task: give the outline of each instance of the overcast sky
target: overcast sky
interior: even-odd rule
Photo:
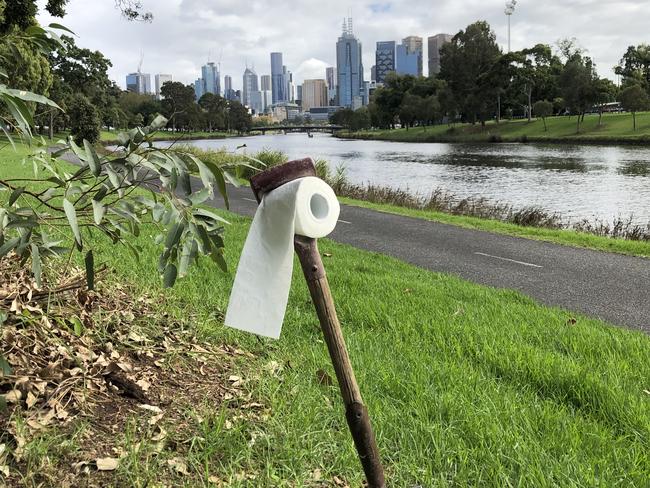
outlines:
[[[496,33],[498,42],[504,50],[507,42],[507,26],[503,0],[392,0],[273,0],[143,0],[144,7],[155,15],[152,23],[128,22],[122,19],[112,0],[70,0],[63,23],[77,33],[79,46],[100,50],[114,63],[109,76],[124,88],[125,75],[136,70],[142,53],[144,57],[143,72],[172,74],[175,80],[190,83],[199,76],[201,66],[208,60],[221,61],[222,75],[231,74],[235,88],[240,88],[246,63],[254,66],[258,75],[270,73],[270,51],[283,51],[285,63],[293,73],[297,82],[311,78],[324,78],[325,67],[335,65],[335,45],[343,19],[351,9],[355,33],[363,44],[366,78],[374,62],[374,45],[379,40],[399,40],[409,35],[425,37],[425,75],[426,71],[426,37],[438,33],[454,33],[477,20],[487,20]],[[559,38],[576,37],[596,62],[600,75],[614,78],[612,68],[630,44],[650,43],[650,0],[520,0],[512,19],[512,49],[516,50],[542,42],[554,45]],[[43,15],[40,22],[62,21]]]

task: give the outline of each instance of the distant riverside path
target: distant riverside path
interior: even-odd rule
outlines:
[[[650,304],[648,288],[650,281],[650,259],[633,257],[569,247],[543,242],[501,235],[343,205],[339,223],[331,239],[367,250],[389,255],[431,271],[451,273],[476,283],[501,288],[515,289],[547,305],[556,306],[606,320],[614,324],[642,330],[650,334]],[[229,188],[231,210],[242,215],[253,216],[257,205],[249,188]],[[223,201],[218,199],[212,202],[215,206],[223,207]]]
[[[349,180],[354,183],[387,186],[425,195],[439,187],[461,198],[476,197],[510,204],[517,208],[535,205],[574,222],[584,219],[610,222],[618,217],[633,217],[635,224],[646,225],[650,220],[650,146],[607,146],[585,145],[457,143],[406,143],[339,139],[326,134],[314,133],[311,139],[305,134],[270,135],[231,139],[187,141],[188,143],[206,149],[226,148],[232,151],[246,143],[245,151],[252,153],[265,148],[281,150],[293,159],[307,156],[328,161],[333,168],[342,163],[346,168]]]

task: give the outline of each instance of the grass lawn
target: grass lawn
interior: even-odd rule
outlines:
[[[559,309],[542,306],[516,292],[482,287],[451,276],[425,271],[393,259],[323,239],[320,250],[331,255],[325,263],[357,377],[375,427],[390,486],[646,486],[650,475],[650,336],[629,331]],[[206,484],[211,475],[234,487],[319,486],[315,479],[334,480],[335,475],[353,487],[361,486],[360,468],[346,425],[337,387],[318,384],[318,370],[334,375],[302,275],[296,268],[282,338],[277,343],[224,328],[221,320],[233,278],[202,259],[200,268],[195,268],[171,290],[167,290],[159,307],[213,342],[232,344],[256,355],[239,367],[255,402],[263,404],[272,413],[265,419],[250,421],[238,419],[236,410],[216,411],[204,418],[201,430],[177,448],[185,450],[189,476]],[[143,251],[137,263],[125,248],[102,241],[95,246],[96,261],[104,261],[118,272],[116,279],[134,284],[141,292],[161,291],[161,281],[155,272],[159,248],[152,243],[153,229],[145,229],[137,240]],[[153,442],[143,435],[135,439],[133,432],[125,432],[120,444],[127,450],[128,460],[114,474],[115,485],[144,486],[163,482],[168,460],[176,455],[173,449],[157,453],[145,447]],[[250,223],[249,219],[222,212],[231,222],[226,231],[227,260],[234,271]],[[56,452],[75,450],[75,440],[43,434],[41,441],[26,448],[34,456],[52,453],[52,462],[66,463]],[[4,151],[0,176],[19,175],[30,170]],[[225,427],[224,414],[233,425]]]
[[[576,133],[577,125],[577,117],[550,117],[546,119],[547,131],[542,120],[534,120],[530,123],[526,120],[504,120],[499,124],[490,121],[484,128],[479,124],[456,124],[452,130],[446,124],[432,127],[389,130],[373,130],[341,135],[345,137],[406,142],[470,142],[489,141],[497,137],[506,142],[519,141],[524,138],[531,142],[592,142],[596,143],[623,142],[650,143],[650,112],[637,114],[637,131],[633,130],[632,114],[603,114],[602,125],[598,126],[598,115],[587,115],[580,128],[580,134]]]
[[[375,203],[349,198],[340,198],[341,203],[375,210],[390,213],[439,222],[479,230],[525,238],[546,241],[564,245],[645,257],[650,257],[650,242],[603,237],[581,232],[522,226],[496,220],[450,214],[438,211],[413,209],[394,205]]]

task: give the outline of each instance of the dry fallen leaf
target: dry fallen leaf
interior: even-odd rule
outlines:
[[[328,386],[333,386],[334,383],[331,377],[328,373],[321,369],[320,369],[316,372],[317,380],[319,385]]]
[[[145,404],[141,404],[137,406],[139,407],[139,408],[153,412],[157,414],[161,414],[163,410],[156,406]]]
[[[332,257],[332,254],[330,253],[323,253],[323,256],[328,258]]]
[[[169,466],[173,468],[179,473],[184,475],[188,475],[187,467],[186,463],[180,458],[176,457],[175,458],[169,459],[167,462]]]
[[[573,318],[571,318],[567,320],[566,324],[569,325],[576,325],[577,321],[577,319]]]
[[[95,461],[98,471],[113,471],[117,468],[119,464],[119,460],[115,458],[108,457],[104,458],[97,458]]]

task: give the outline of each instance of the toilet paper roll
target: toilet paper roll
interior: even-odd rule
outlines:
[[[272,338],[279,338],[288,300],[293,267],[293,240],[295,234],[313,238],[323,237],[334,231],[340,211],[340,206],[332,188],[316,177],[307,177],[292,181],[264,195],[256,213],[241,255],[225,319],[226,326]]]

